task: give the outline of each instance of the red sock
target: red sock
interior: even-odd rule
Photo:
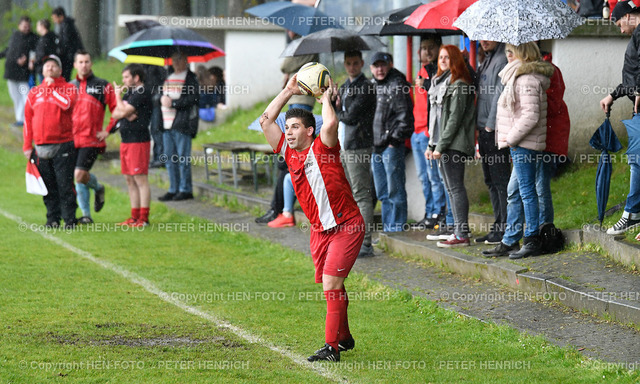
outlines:
[[[139,218],[140,214],[140,208],[131,208],[131,218],[134,218],[132,219],[137,220]]]
[[[149,212],[150,208],[148,207],[143,207],[139,209],[140,214],[139,215],[139,221],[148,222],[149,222],[148,218],[149,216]]]
[[[340,324],[339,333],[339,341],[342,341],[351,338],[351,336],[348,321],[348,311],[349,301],[348,296],[346,290],[343,285],[342,294],[344,297],[345,302],[344,306],[344,310],[342,313]]]
[[[342,317],[346,309],[346,304],[345,297],[342,290],[328,290],[324,292],[327,303],[327,309],[325,329],[325,342],[333,347],[337,352],[338,348],[340,326]]]

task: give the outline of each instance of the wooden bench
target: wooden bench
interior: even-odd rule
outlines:
[[[238,188],[239,174],[239,165],[244,162],[238,161],[241,154],[245,153],[249,153],[249,162],[251,166],[251,172],[253,179],[254,190],[258,192],[258,173],[257,168],[259,161],[266,165],[266,174],[270,184],[273,185],[274,181],[271,175],[272,168],[275,164],[274,157],[276,156],[269,144],[260,144],[237,141],[228,141],[230,142],[208,143],[203,145],[205,157],[205,164],[206,180],[209,181],[210,176],[209,165],[211,160],[215,161],[217,166],[218,181],[221,185],[223,181],[222,159],[219,153],[224,151],[231,152],[232,178],[233,178],[234,188]],[[266,155],[267,161],[264,161]],[[257,155],[265,155],[263,156],[255,156]]]

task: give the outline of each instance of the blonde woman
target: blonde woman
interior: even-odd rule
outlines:
[[[536,43],[532,42],[516,46],[507,44],[505,52],[509,62],[499,74],[502,83],[505,87],[498,101],[497,120],[497,134],[498,148],[510,148],[513,167],[508,187],[507,226],[501,243],[493,250],[482,252],[487,256],[504,256],[508,254],[511,259],[538,255],[542,252],[538,229],[539,225],[539,202],[536,190],[536,172],[537,162],[542,160],[543,152],[546,147],[547,119],[547,92],[554,69],[549,63],[541,61],[541,54]],[[519,241],[524,234],[523,248],[519,250]]]

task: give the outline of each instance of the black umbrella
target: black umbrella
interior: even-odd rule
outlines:
[[[136,20],[129,22],[125,22],[125,25],[130,35],[132,35],[144,29],[153,28],[151,27],[162,26],[159,22],[149,19],[143,19],[141,20]]]
[[[603,220],[609,196],[612,167],[609,152],[616,152],[622,149],[622,146],[611,126],[608,112],[605,120],[592,137],[589,143],[593,148],[602,151],[597,169],[596,180],[596,194],[598,213],[598,218],[601,225]]]
[[[352,31],[341,29],[329,28],[308,35],[292,41],[285,49],[280,56],[283,57],[322,53],[329,52],[357,50],[378,50],[387,46],[377,38],[372,36],[361,36]]]
[[[408,7],[396,9],[373,16],[369,19],[373,22],[365,24],[359,32],[360,35],[374,35],[378,36],[401,35],[417,35],[428,34],[451,35],[459,35],[463,33],[459,30],[437,29],[417,29],[403,23],[418,7],[424,4],[416,4]]]

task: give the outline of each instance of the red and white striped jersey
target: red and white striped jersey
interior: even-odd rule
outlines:
[[[276,152],[283,156],[288,166],[295,192],[303,211],[311,223],[312,229],[319,232],[330,229],[352,218],[361,213],[354,199],[340,159],[340,145],[330,148],[323,144],[318,135],[310,147],[300,152],[291,149],[285,142],[285,135],[283,134],[279,142]]]

